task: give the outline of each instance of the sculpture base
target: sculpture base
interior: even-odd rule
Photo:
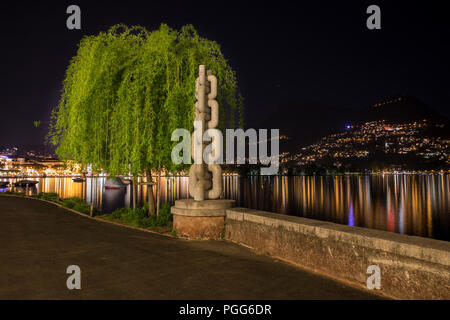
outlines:
[[[196,201],[192,199],[185,199],[183,200],[177,200],[171,210],[172,215],[173,213],[173,228],[180,237],[191,239],[220,239],[224,229],[226,210],[234,206],[235,200],[214,200]]]

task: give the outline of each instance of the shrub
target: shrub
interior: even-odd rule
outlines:
[[[83,199],[77,198],[68,198],[62,200],[62,206],[68,208],[72,209],[79,212],[90,215],[90,204],[86,203]],[[99,211],[95,208],[94,207],[93,214],[94,215],[96,215]]]
[[[164,203],[160,208],[158,222],[157,220],[157,225],[161,226],[165,226],[171,224],[169,223],[173,221],[173,217],[170,211],[171,205],[168,203]]]
[[[73,210],[83,213],[88,214],[90,214],[90,206],[86,204],[81,203],[77,203],[73,208]]]
[[[111,220],[118,220],[125,223],[138,227],[146,228],[158,226],[164,227],[169,226],[172,220],[172,216],[170,212],[170,204],[163,204],[160,209],[160,213],[158,221],[156,218],[156,215],[147,216],[148,209],[146,207],[134,209],[130,208],[121,208],[116,210],[104,218]]]
[[[77,203],[78,203],[83,200],[77,198],[65,198],[67,199],[63,199],[62,202],[63,207],[69,208],[73,209]]]
[[[59,195],[56,193],[47,193],[41,192],[35,196],[37,198],[49,201],[55,202],[59,202]]]
[[[146,217],[141,220],[141,226],[145,228],[151,227],[156,225],[156,217],[155,215],[151,215],[153,216]]]
[[[122,208],[118,209],[113,212],[107,216],[108,218],[113,219],[120,219],[122,215],[122,213],[126,213],[126,211],[130,208]]]
[[[135,210],[127,208],[129,209],[126,212],[121,215],[121,219],[125,222],[126,222],[138,227],[142,225],[142,221],[146,216],[145,210],[143,208],[133,209]]]

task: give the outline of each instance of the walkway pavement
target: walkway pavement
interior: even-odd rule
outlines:
[[[222,241],[185,241],[131,229],[86,218],[49,203],[31,199],[0,196],[0,299],[372,299],[377,297],[371,294],[297,268],[264,255],[259,255],[244,247]],[[68,265],[78,265],[81,269],[81,290],[68,290],[66,286]]]

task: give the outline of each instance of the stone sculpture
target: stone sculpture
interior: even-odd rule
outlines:
[[[173,227],[179,236],[191,239],[220,239],[224,233],[226,210],[234,206],[235,201],[228,199],[219,199],[222,193],[222,170],[219,164],[222,156],[222,136],[220,131],[216,129],[219,123],[219,105],[216,100],[217,94],[217,79],[209,70],[206,74],[204,65],[199,66],[199,76],[195,81],[196,96],[194,125],[195,129],[191,140],[192,144],[191,149],[194,160],[189,172],[189,187],[190,195],[195,199],[183,199],[177,200],[171,210],[173,217]]]
[[[191,165],[189,173],[189,186],[190,194],[196,201],[211,200],[218,199],[222,193],[222,170],[219,164],[215,163],[213,159],[208,164],[204,162],[203,155],[206,145],[204,138],[205,130],[218,128],[219,120],[219,105],[216,100],[217,94],[217,79],[210,70],[205,74],[206,69],[204,65],[199,65],[199,76],[196,80],[195,86],[196,90],[195,117],[194,121],[196,129],[192,136],[192,154],[196,163]],[[215,156],[213,150],[212,159]]]

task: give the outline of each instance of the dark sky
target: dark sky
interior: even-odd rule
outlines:
[[[255,124],[271,114],[279,103],[295,100],[301,101],[308,100],[332,106],[363,108],[396,94],[407,94],[416,96],[443,114],[450,116],[449,63],[450,51],[449,38],[450,24],[444,1],[289,1],[206,1],[160,1],[154,0],[128,1],[59,1],[55,3],[43,1],[3,1],[0,12],[1,48],[1,108],[0,145],[41,144],[45,135],[51,109],[58,103],[61,85],[70,58],[75,55],[78,42],[83,36],[105,31],[114,24],[141,25],[153,30],[163,23],[177,29],[186,24],[193,24],[202,36],[220,43],[224,54],[237,73],[240,88],[246,100],[247,124]],[[82,29],[73,31],[66,29],[66,7],[71,4],[80,5],[82,13]],[[366,8],[372,4],[380,5],[382,14],[382,29],[373,31],[366,28]],[[308,117],[308,110],[293,110],[291,116]],[[33,127],[33,120],[42,120],[39,130]]]

